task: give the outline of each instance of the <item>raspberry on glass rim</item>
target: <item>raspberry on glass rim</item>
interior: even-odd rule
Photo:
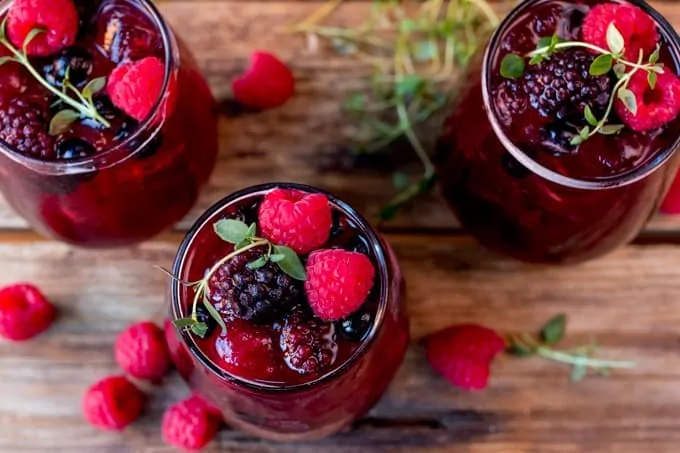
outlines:
[[[0,189],[11,206],[41,234],[76,245],[88,247],[106,247],[133,244],[150,238],[183,218],[193,205],[214,167],[217,150],[217,122],[213,97],[193,58],[182,42],[175,36],[150,0],[0,0]]]
[[[383,394],[403,360],[409,337],[408,324],[403,305],[403,279],[396,258],[388,244],[348,205],[320,189],[296,184],[279,183],[251,187],[229,196],[210,208],[192,227],[180,247],[174,263],[170,290],[171,324],[165,328],[171,355],[192,389],[218,408],[228,424],[270,440],[295,441],[323,437],[339,431],[367,412]],[[297,215],[273,215],[278,212]]]
[[[676,151],[680,143],[680,77],[680,40],[670,24],[644,1],[603,1],[528,0],[518,5],[503,21],[490,40],[485,53],[473,66],[439,141],[436,158],[442,194],[462,223],[484,246],[524,261],[540,263],[574,263],[598,257],[631,240],[654,214],[680,162]]]

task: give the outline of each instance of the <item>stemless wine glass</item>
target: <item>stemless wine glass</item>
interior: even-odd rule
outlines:
[[[143,20],[152,25],[162,44],[161,56],[166,66],[162,93],[149,117],[124,139],[114,141],[111,146],[90,157],[65,161],[42,161],[19,153],[4,143],[0,144],[0,189],[8,202],[35,229],[43,235],[80,246],[105,247],[131,244],[150,238],[180,220],[196,202],[199,190],[207,181],[215,164],[217,149],[217,119],[214,99],[191,54],[175,36],[150,0],[105,0],[99,8],[127,8],[115,19],[122,21]],[[12,2],[7,0],[0,3],[1,11],[6,12]]]
[[[500,61],[513,45],[527,45],[521,39],[539,39],[558,14],[569,14],[562,29],[575,33],[588,9],[603,2],[587,1],[527,0],[519,4],[503,21],[492,37],[484,55],[474,63],[459,96],[459,100],[447,122],[437,151],[438,173],[442,193],[463,225],[484,246],[524,261],[542,263],[572,263],[598,257],[628,242],[638,234],[655,211],[670,183],[679,163],[676,152],[680,143],[680,124],[677,119],[653,134],[626,132],[614,137],[596,136],[580,148],[584,160],[611,159],[612,151],[622,155],[646,140],[654,140],[655,147],[645,159],[629,170],[600,177],[580,177],[578,165],[572,165],[570,174],[550,168],[539,162],[536,149],[526,143],[514,142],[506,132],[498,97],[493,92],[500,73]],[[636,5],[655,21],[661,38],[663,60],[667,69],[677,72],[680,50],[678,35],[663,17],[644,1],[612,2]],[[562,159],[579,159],[566,153],[566,157],[554,157],[555,163]],[[511,93],[503,101],[513,102]],[[536,124],[524,124],[527,130]]]

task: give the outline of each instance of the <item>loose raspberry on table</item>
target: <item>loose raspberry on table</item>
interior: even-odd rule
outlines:
[[[647,73],[643,71],[636,72],[631,78],[628,88],[635,96],[637,108],[636,113],[631,112],[621,100],[617,99],[615,103],[616,112],[623,122],[635,131],[643,132],[656,129],[674,120],[680,112],[680,79],[669,70],[665,70],[663,74],[658,74],[654,90],[649,83]]]
[[[0,291],[0,337],[14,341],[24,341],[36,336],[49,328],[56,316],[56,310],[53,304],[49,302],[39,289],[31,284],[24,283],[3,287]]]
[[[11,5],[7,17],[7,35],[14,46],[21,49],[29,33],[37,28],[46,30],[33,38],[27,48],[27,54],[37,56],[47,56],[75,43],[79,22],[77,10],[72,0],[15,0]]]
[[[162,437],[167,444],[187,450],[200,450],[213,440],[219,429],[221,422],[220,418],[210,411],[202,400],[196,396],[192,396],[169,407],[163,415],[162,424]]]
[[[9,100],[0,104],[0,139],[21,153],[30,157],[50,159],[55,158],[54,139],[48,132],[48,108],[41,100],[23,96]]]
[[[232,90],[234,98],[243,105],[251,108],[263,110],[277,107],[285,103],[295,94],[295,81],[292,71],[284,63],[271,53],[265,52],[254,52],[251,56],[250,65],[246,72],[232,81]]]
[[[120,431],[135,421],[141,414],[145,400],[145,395],[132,383],[122,376],[112,376],[99,381],[88,389],[83,400],[83,413],[86,420],[95,427],[106,430],[115,431]]]
[[[336,321],[349,316],[360,308],[369,294],[373,286],[375,274],[375,268],[367,256],[359,253],[336,249],[314,251],[309,257],[306,268],[307,276],[305,283],[305,288],[310,307],[320,319],[328,321]]]
[[[163,377],[170,367],[171,363],[164,331],[154,323],[148,322],[140,322],[130,326],[120,334],[115,341],[114,352],[115,360],[122,370],[139,379],[158,381]]]
[[[258,324],[267,324],[279,319],[281,315],[294,306],[302,292],[301,284],[281,270],[277,264],[270,262],[257,269],[251,269],[247,266],[265,254],[266,248],[256,248],[241,253],[226,262],[213,274],[208,283],[210,300],[226,318],[239,318]]]
[[[305,254],[320,247],[328,240],[332,225],[332,214],[328,198],[324,194],[314,193],[308,193],[293,189],[274,189],[265,196],[259,208],[259,226],[264,237],[275,244],[289,247],[299,254]]]
[[[482,326],[471,324],[462,324],[453,326],[432,335],[426,339],[426,353],[427,359],[433,369],[453,384],[465,390],[482,390],[488,385],[490,362],[499,354],[504,351],[506,345],[502,337],[492,330]]]
[[[614,24],[624,38],[625,46],[624,56],[630,61],[637,62],[640,50],[642,50],[646,59],[655,49],[660,38],[655,22],[646,12],[636,6],[628,4],[621,4],[608,3],[594,6],[586,16],[582,25],[582,40],[608,50],[607,34],[610,24]]]
[[[147,57],[139,61],[123,63],[114,69],[107,79],[107,92],[114,105],[138,121],[144,120],[150,115],[162,92],[165,76],[165,64],[157,57]],[[166,102],[166,111],[174,102],[173,90],[171,86],[169,98]]]
[[[215,341],[216,351],[223,361],[222,365],[227,371],[248,379],[268,379],[276,372],[279,363],[276,359],[274,343],[269,327],[259,326],[238,319],[229,322],[225,336],[219,336]]]
[[[281,329],[280,346],[284,354],[284,361],[290,368],[301,374],[307,374],[318,373],[328,368],[334,363],[337,356],[338,345],[335,341],[335,325],[314,318],[298,309],[289,314],[286,318]]]

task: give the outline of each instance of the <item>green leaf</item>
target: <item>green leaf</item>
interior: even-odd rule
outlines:
[[[599,132],[603,135],[613,135],[621,131],[625,126],[621,124],[612,124],[610,125],[606,125],[601,128]]]
[[[184,317],[186,318],[181,318],[174,321],[173,320],[173,324],[178,328],[181,329],[189,327],[191,327],[199,322],[190,317]]]
[[[523,58],[518,55],[512,53],[508,53],[501,62],[500,74],[505,78],[512,79],[520,78],[523,75],[525,67],[525,62]]]
[[[556,49],[557,44],[560,43],[561,40],[557,34],[554,34],[551,38],[550,43],[550,47],[549,49],[550,53],[554,52]]]
[[[535,350],[534,350],[528,346],[514,342],[509,345],[507,352],[512,355],[520,357],[525,357],[535,355]]]
[[[579,145],[585,141],[580,135],[576,135],[570,140],[570,144],[574,146]]]
[[[613,68],[614,72],[618,79],[620,79],[625,75],[626,71],[626,67],[623,63],[619,63],[613,66]]]
[[[204,306],[208,312],[211,316],[217,323],[222,329],[223,332],[226,332],[226,325],[222,317],[216,309],[208,299],[204,296],[203,302]]]
[[[585,126],[579,131],[579,135],[582,139],[584,141],[588,139],[590,135],[590,128],[589,126]]]
[[[651,89],[653,90],[655,89],[658,78],[658,75],[654,72],[649,72],[648,75],[648,82]]]
[[[657,63],[660,57],[660,52],[661,48],[660,45],[657,44],[655,51],[650,55],[649,60],[649,64],[653,64],[652,65]]]
[[[410,186],[411,182],[409,176],[403,173],[399,172],[395,172],[392,179],[394,188],[400,192],[404,190]]]
[[[584,108],[584,113],[586,121],[592,126],[597,126],[599,122],[593,113],[589,105],[586,105],[585,110]]]
[[[549,49],[553,44],[552,45],[553,40],[553,36],[549,36],[551,37],[543,37],[539,39],[536,49],[540,49],[545,48]]]
[[[306,280],[306,274],[305,269],[299,257],[293,250],[288,247],[282,246],[273,246],[276,253],[284,256],[284,258],[276,263],[283,272],[295,279],[303,281]]]
[[[535,65],[539,64],[544,61],[547,57],[546,56],[542,54],[537,54],[539,55],[534,55],[529,61],[529,65]]]
[[[234,250],[238,250],[242,249],[247,246],[250,245],[250,240],[248,239],[244,239],[244,240],[234,245]]]
[[[268,256],[263,256],[247,264],[247,267],[252,270],[255,270],[261,268],[266,265],[269,260]]]
[[[207,334],[208,328],[207,324],[202,322],[196,322],[195,324],[191,326],[191,331],[196,335],[201,338],[205,338],[206,334]]]
[[[36,27],[31,30],[26,36],[24,40],[22,48],[24,54],[25,56],[27,52],[27,48],[32,41],[39,35],[46,32],[47,31],[45,28],[41,27]]]
[[[66,109],[60,111],[54,116],[50,122],[49,129],[49,134],[53,136],[59,135],[66,132],[70,127],[73,122],[80,118],[80,114],[74,110]]]
[[[549,345],[552,345],[559,342],[565,335],[567,318],[565,314],[559,314],[554,317],[547,322],[541,329],[541,336],[544,342]]]
[[[214,223],[213,227],[216,234],[224,241],[233,244],[238,244],[244,241],[248,238],[249,227],[243,222],[233,219],[222,219]]]
[[[613,57],[608,54],[604,54],[597,57],[592,63],[589,69],[589,73],[594,76],[598,76],[606,74],[612,69],[613,61]]]
[[[624,104],[625,106],[631,113],[636,114],[637,112],[637,101],[633,92],[628,89],[622,86],[618,91],[617,96]]]
[[[586,376],[587,372],[587,367],[583,365],[576,365],[573,369],[571,375],[571,381],[574,382],[578,382],[580,381]]]
[[[269,258],[271,262],[277,263],[282,261],[286,258],[285,255],[281,254],[271,254]]]
[[[421,92],[425,85],[425,80],[420,76],[415,74],[411,74],[405,76],[398,81],[395,86],[395,93],[398,98],[403,98],[407,96],[414,96]]]
[[[82,96],[91,101],[94,94],[102,90],[106,85],[106,77],[100,77],[93,79],[83,88],[82,92]]]
[[[617,28],[613,22],[609,26],[606,33],[606,38],[609,49],[614,56],[618,56],[622,55],[625,48],[625,41],[623,36]]]
[[[247,235],[247,239],[253,238],[256,234],[257,230],[257,224],[254,222],[250,224],[250,225],[248,228]]]

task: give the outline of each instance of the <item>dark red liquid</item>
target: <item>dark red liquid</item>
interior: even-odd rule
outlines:
[[[205,340],[186,332],[179,338],[175,329],[167,331],[174,359],[183,375],[195,389],[221,408],[228,422],[262,436],[273,439],[303,439],[327,435],[354,421],[374,405],[385,390],[402,361],[408,341],[408,325],[403,310],[402,277],[393,254],[386,244],[367,231],[355,214],[343,212],[337,204],[334,208],[334,225],[330,239],[323,248],[341,248],[365,254],[373,261],[377,275],[372,291],[360,311],[371,319],[365,335],[348,340],[341,331],[341,322],[330,324],[334,344],[335,358],[329,366],[310,374],[302,374],[287,365],[280,345],[281,321],[257,325],[241,320],[225,319],[227,328],[264,335],[273,346],[273,354],[249,356],[236,348],[244,347],[237,342],[225,346],[222,330],[218,328]],[[181,249],[174,268],[181,280],[198,281],[218,260],[231,252],[233,247],[218,239],[211,226],[219,218],[237,218],[248,223],[257,220],[257,208],[266,190],[253,187],[253,193],[233,203],[220,203],[197,223],[198,229],[187,236],[193,238],[185,250]],[[177,287],[182,313],[186,314],[193,299],[193,288]],[[228,355],[242,356],[237,363],[225,361],[225,347]],[[375,331],[370,330],[376,322],[380,322]]]
[[[0,154],[0,188],[8,201],[36,230],[50,237],[81,246],[102,247],[130,244],[150,238],[181,219],[195,203],[199,190],[206,182],[214,166],[217,150],[217,122],[212,95],[193,58],[181,41],[174,47],[166,49],[162,27],[142,0],[108,0],[77,2],[81,24],[75,48],[90,55],[93,67],[87,79],[77,85],[81,88],[91,79],[107,75],[121,62],[154,56],[164,61],[170,70],[170,82],[163,96],[178,99],[164,117],[160,111],[151,114],[154,119],[146,123],[136,121],[116,109],[109,113],[111,128],[105,128],[90,119],[77,120],[69,129],[54,138],[55,148],[59,143],[74,138],[83,140],[94,147],[95,153],[86,157],[62,159],[49,149],[39,160],[8,148]],[[16,96],[39,100],[52,104],[56,98],[34,80],[20,65],[9,64],[0,68],[0,91],[4,97]],[[38,70],[54,61],[54,56],[31,59]],[[63,106],[53,105],[50,115],[57,113]],[[105,90],[94,98],[107,101]]]
[[[680,120],[676,120],[657,130],[641,133],[626,129],[614,136],[596,135],[577,147],[564,151],[562,143],[544,131],[558,123],[557,131],[564,132],[566,121],[561,122],[556,118],[542,118],[529,108],[523,114],[509,115],[503,104],[513,96],[504,91],[504,80],[500,74],[500,61],[508,53],[525,54],[536,48],[539,38],[558,34],[565,40],[580,40],[580,26],[586,13],[594,5],[603,2],[587,1],[570,2],[546,0],[525,2],[501,26],[500,35],[491,42],[488,84],[490,105],[486,105],[482,93],[482,59],[474,63],[453,113],[448,120],[438,151],[438,170],[443,194],[463,224],[486,246],[526,261],[558,263],[580,261],[599,256],[632,239],[654,212],[673,175],[678,160],[675,156],[661,165],[658,161],[674,150],[680,131]],[[602,184],[596,187],[583,185],[572,187],[541,175],[518,161],[502,143],[490,122],[487,112],[496,117],[508,140],[540,167],[575,180]],[[675,33],[659,26],[662,46],[661,60],[669,70],[678,71],[670,39],[675,39]],[[644,167],[660,166],[634,183],[622,184],[616,180]],[[580,127],[586,123],[582,116],[568,120]],[[621,123],[613,113],[609,123]]]

